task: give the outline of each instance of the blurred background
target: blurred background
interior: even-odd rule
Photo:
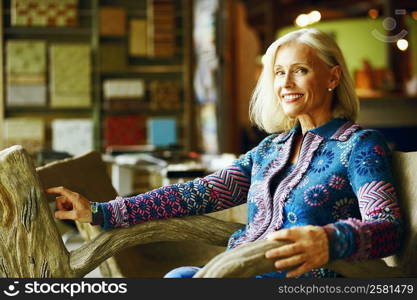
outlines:
[[[413,0],[339,0],[100,0],[2,0],[1,4],[0,81],[0,141],[3,148],[20,143],[32,154],[37,166],[63,158],[76,156],[92,150],[99,151],[109,166],[109,173],[118,192],[123,195],[146,191],[155,186],[203,175],[230,163],[233,159],[255,146],[266,134],[251,126],[248,116],[249,101],[261,69],[262,55],[270,43],[287,32],[304,27],[315,27],[331,34],[341,47],[361,101],[361,111],[358,122],[364,126],[379,129],[385,136],[393,150],[417,151],[417,2]]]

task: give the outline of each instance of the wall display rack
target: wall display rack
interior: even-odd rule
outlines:
[[[175,127],[176,138],[166,143],[159,141],[159,145],[172,146],[185,151],[192,150],[193,145],[191,68],[191,0],[11,0],[1,0],[0,62],[3,67],[0,73],[0,140],[2,148],[18,143],[23,144],[32,153],[41,150],[54,150],[54,124],[61,119],[74,122],[60,122],[60,132],[65,132],[64,126],[68,123],[68,128],[91,128],[93,142],[84,148],[80,146],[78,151],[92,149],[104,152],[107,147],[118,147],[110,142],[116,140],[124,146],[133,144],[146,144],[153,139],[151,126],[161,119]],[[91,122],[91,126],[76,126],[87,120]],[[80,131],[80,138],[86,139],[88,133]],[[68,134],[69,138],[77,138],[75,134]],[[24,128],[36,123],[37,127]],[[122,120],[121,124],[111,124]],[[137,141],[130,138],[137,136]],[[127,128],[122,124],[130,124]],[[129,137],[124,141],[123,136]]]

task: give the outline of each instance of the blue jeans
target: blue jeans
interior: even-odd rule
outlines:
[[[203,267],[191,266],[184,266],[173,269],[166,274],[165,274],[163,278],[191,278]],[[272,273],[263,274],[255,276],[255,278],[261,278],[276,277],[277,273],[275,272],[270,272]]]
[[[172,270],[167,273],[164,277],[165,278],[192,278],[201,268],[202,267],[190,266],[182,266],[184,267],[179,267]]]
[[[191,278],[203,267],[191,266],[182,266],[184,267],[179,267],[172,270],[167,273],[163,278]],[[298,278],[309,277],[344,277],[331,270],[323,269],[316,269],[314,273],[311,271],[300,276]],[[274,272],[266,273],[254,276],[256,278],[281,278],[285,277],[286,273],[285,271],[283,272]]]

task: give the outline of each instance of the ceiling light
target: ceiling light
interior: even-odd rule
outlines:
[[[397,47],[402,51],[403,51],[407,50],[408,46],[408,41],[404,39],[399,39],[397,42]]]
[[[304,27],[320,21],[321,19],[321,14],[319,11],[315,10],[307,14],[302,14],[298,15],[295,21],[296,25],[300,27]]]
[[[308,14],[310,21],[310,23],[315,23],[320,21],[321,17],[321,13],[319,11],[315,10],[313,11],[312,11]]]
[[[308,15],[306,14],[300,14],[296,19],[295,21],[298,26],[300,27],[304,27],[310,24],[310,19]]]

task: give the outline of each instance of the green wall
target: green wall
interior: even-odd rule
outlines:
[[[417,75],[417,21],[412,18],[407,18],[407,22],[406,22],[409,32],[407,36],[409,43],[411,51],[412,61],[413,73],[416,77]]]
[[[387,50],[386,43],[377,39],[372,35],[372,31],[376,29],[380,32],[385,33],[382,24],[383,18],[373,20],[368,18],[357,18],[353,19],[348,19],[332,21],[323,21],[309,26],[333,34],[344,55],[350,72],[353,75],[354,70],[361,68],[363,59],[368,59],[374,68],[383,68],[387,66]],[[412,51],[412,63],[414,72],[417,76],[417,21],[411,18],[407,18],[408,34],[406,38],[409,42],[409,46]],[[279,37],[291,31],[298,29],[298,27],[290,26],[281,29],[276,35]]]

